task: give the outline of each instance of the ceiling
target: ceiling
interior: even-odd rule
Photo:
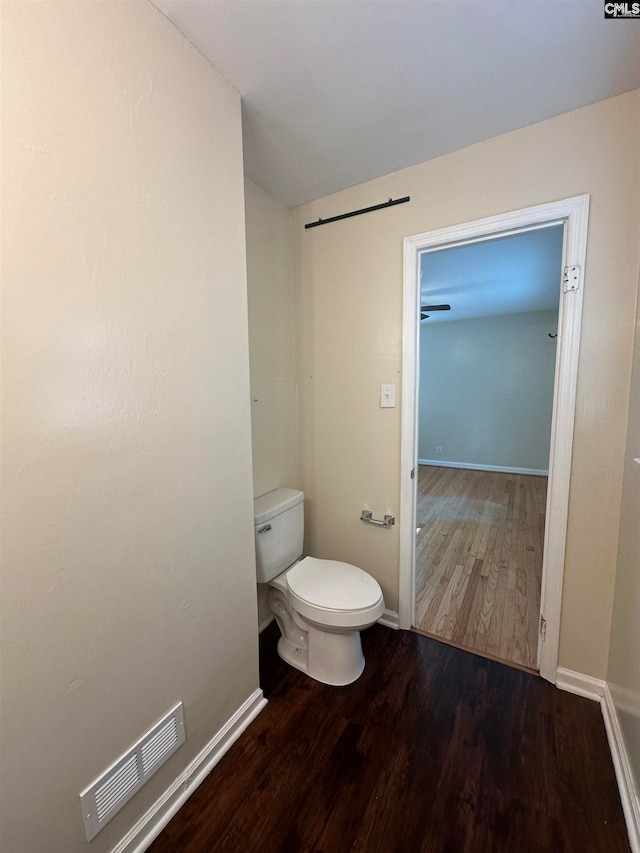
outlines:
[[[536,311],[558,311],[561,279],[563,239],[563,225],[557,225],[505,237],[421,254],[421,304],[451,304],[451,311],[429,312],[429,318],[421,323],[427,327],[435,323],[495,315]]]
[[[260,186],[290,207],[640,86],[640,22],[633,20],[604,20],[603,0],[152,0],[242,94],[245,171]]]

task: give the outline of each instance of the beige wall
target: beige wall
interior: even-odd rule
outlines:
[[[300,488],[297,424],[297,399],[294,358],[293,313],[293,289],[291,259],[290,216],[288,209],[253,182],[245,178],[245,202],[251,393],[252,447],[253,457],[253,495],[257,497],[279,487]],[[258,585],[258,617],[260,626],[271,618],[266,601],[267,585]]]
[[[107,3],[2,3],[2,298],[2,514],[5,527],[2,543],[2,851],[68,853],[87,849],[77,795],[176,701],[184,701],[187,742],[91,844],[95,852],[109,850],[258,686],[253,535],[242,159],[239,96],[149,2]]]
[[[640,791],[640,289],[636,317],[635,347],[631,391],[631,403],[627,437],[617,569],[608,672],[607,676],[627,747],[627,751],[635,776],[636,787]]]
[[[379,409],[379,383],[400,382],[402,330],[402,241],[405,236],[584,193],[591,193],[591,205],[563,603],[561,620],[560,665],[602,678],[606,674],[613,594],[628,401],[635,287],[630,286],[629,269],[637,264],[635,249],[638,230],[638,171],[640,92],[636,91],[493,139],[299,207],[292,213],[302,479],[308,502],[308,544],[314,555],[351,561],[371,571],[381,582],[388,607],[398,609],[399,525],[388,531],[367,527],[358,521],[362,507],[399,515],[400,459],[400,409]],[[410,203],[305,231],[304,223],[409,194]]]
[[[279,487],[299,487],[296,383],[295,378],[293,324],[293,291],[291,261],[290,218],[288,209],[249,179],[245,179],[245,193],[251,394],[254,498]]]

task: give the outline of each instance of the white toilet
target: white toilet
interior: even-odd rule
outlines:
[[[359,632],[375,623],[384,612],[384,598],[378,582],[366,572],[350,564],[307,557],[301,560],[304,527],[303,492],[291,489],[278,489],[255,499],[254,510],[258,583],[269,583],[268,604],[276,619],[282,635],[278,643],[278,653],[283,660],[320,682],[335,686],[349,685],[361,675],[365,664]]]

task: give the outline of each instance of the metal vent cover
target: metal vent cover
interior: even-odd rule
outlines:
[[[171,716],[169,720],[145,743],[141,746],[142,771],[144,776],[148,776],[152,771],[153,767],[159,762],[162,763],[171,752],[176,748],[178,740],[177,724],[174,716]]]
[[[133,754],[95,790],[95,797],[96,813],[99,824],[105,821],[106,817],[111,813],[117,804],[128,799],[129,792],[133,789],[137,789],[140,781],[140,774],[138,766],[137,755]]]
[[[182,702],[176,705],[159,721],[153,726],[80,795],[80,801],[87,840],[90,841],[133,796],[159,767],[185,742],[185,733],[183,707]]]

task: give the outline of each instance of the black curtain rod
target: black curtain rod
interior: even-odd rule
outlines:
[[[386,202],[357,210],[324,219],[320,218],[316,221],[304,225],[306,230],[307,229],[344,219],[404,203],[411,201],[409,196],[393,200],[391,198]]]

